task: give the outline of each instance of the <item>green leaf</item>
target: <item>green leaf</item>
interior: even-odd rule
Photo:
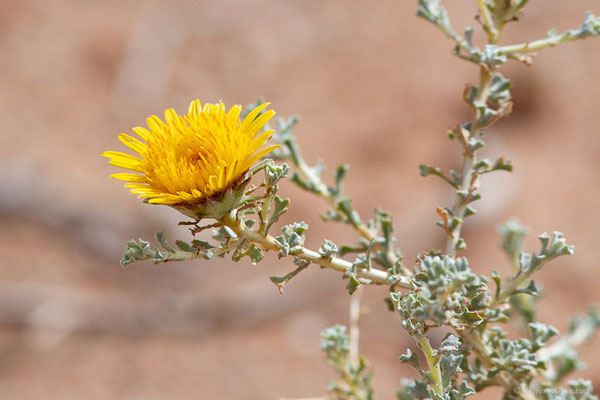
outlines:
[[[352,208],[350,199],[345,198],[339,202],[336,208],[343,213],[346,217],[348,222],[354,226],[358,226],[361,222],[359,214],[354,210]]]
[[[396,310],[394,303],[390,297],[385,297],[384,300],[388,308],[388,310],[392,312]]]
[[[151,260],[153,263],[157,263],[161,262],[165,260],[166,256],[163,254],[157,249],[155,249],[152,257]]]
[[[205,241],[199,240],[193,240],[191,243],[192,247],[193,247],[196,249],[211,249],[216,247]]]
[[[463,320],[470,326],[476,326],[480,324],[484,320],[481,315],[477,312],[467,310],[458,316]]]
[[[494,165],[492,166],[491,170],[493,171],[500,170],[504,170],[510,172],[514,171],[513,170],[513,166],[509,160],[503,160],[505,159],[501,157],[496,160],[496,161]]]
[[[499,73],[493,73],[491,76],[491,82],[488,90],[489,96],[488,101],[496,107],[500,107],[503,103],[504,104],[511,100],[511,95],[510,90],[512,86],[511,81]]]
[[[290,201],[288,198],[284,199],[276,195],[274,198],[274,209],[266,227],[266,234],[273,224],[278,221],[279,217],[287,211]]]
[[[360,285],[360,283],[355,274],[350,274],[349,279],[349,281],[346,287],[350,295],[351,295],[357,290]]]
[[[349,170],[349,165],[345,164],[341,164],[343,165],[338,166],[334,175],[335,187],[330,187],[328,188],[330,192],[333,196],[337,196],[342,193],[343,181],[347,174],[348,168]]]
[[[290,169],[290,166],[286,163],[279,165],[275,165],[273,162],[265,166],[265,182],[268,187],[272,187],[276,186],[281,179],[287,176]]]
[[[545,346],[552,337],[558,334],[558,330],[552,326],[537,322],[534,322],[527,324],[531,331],[532,351],[534,352]]]
[[[511,293],[513,294],[513,295],[522,293],[531,295],[532,296],[537,296],[539,293],[539,291],[533,280],[529,282],[528,286],[524,288],[520,288]]]
[[[338,251],[338,249],[336,245],[332,241],[325,239],[322,245],[318,250],[318,252],[322,257],[330,259],[336,255]]]
[[[178,240],[176,240],[175,243],[178,248],[182,251],[193,253],[197,253],[197,249],[193,248],[190,244],[184,241]]]
[[[139,238],[138,242],[131,240],[126,243],[125,248],[126,251],[123,257],[120,261],[120,264],[123,268],[131,264],[139,261],[143,261],[150,260],[154,262],[160,262],[167,257],[159,251],[150,249],[150,243]]]
[[[345,255],[349,253],[365,252],[368,248],[368,243],[361,242],[358,246],[346,245],[342,245],[339,251],[339,255],[343,257]]]
[[[406,349],[406,354],[402,354],[399,358],[399,359],[402,363],[410,365],[415,371],[421,375],[423,374],[423,371],[421,367],[419,361],[418,356],[415,352],[414,354],[410,349]]]
[[[472,153],[482,148],[485,144],[482,140],[471,137],[469,140],[469,152]],[[484,118],[483,116],[482,119],[487,119],[492,117],[487,114],[484,114]],[[485,109],[488,111],[491,109],[487,108]],[[483,123],[480,121],[478,121],[479,124]]]
[[[288,239],[292,236],[293,232],[294,233],[298,235],[302,235],[308,228],[308,224],[307,224],[303,221],[299,222],[295,222],[291,224],[286,225],[281,228],[281,230]]]
[[[261,170],[266,168],[267,166],[272,165],[274,164],[273,160],[269,158],[265,158],[251,167],[250,172],[251,174],[255,174]]]
[[[491,275],[496,285],[495,298],[498,299],[499,297],[500,292],[501,288],[501,279],[497,271],[498,270],[493,270],[492,275]]]
[[[160,231],[155,234],[157,240],[162,247],[170,253],[175,253],[176,251],[169,245],[166,237],[166,233],[164,231]]]
[[[282,277],[271,276],[270,279],[278,288],[283,295],[283,289],[286,284],[293,278],[310,265],[310,262],[296,262],[296,258],[294,263],[299,267]]]
[[[448,386],[458,373],[462,372],[460,368],[460,365],[463,359],[463,355],[453,353],[442,354],[440,363],[442,375],[442,381],[444,386]]]
[[[462,381],[460,385],[458,390],[452,389],[452,397],[450,397],[454,400],[463,400],[467,397],[476,393],[475,389],[469,386],[467,382],[466,381]]]
[[[303,189],[309,191],[313,193],[320,194],[320,192],[318,188],[312,182],[303,180],[298,173],[295,172],[291,174],[290,180]]]
[[[275,241],[280,248],[279,255],[279,259],[288,255],[290,250],[290,247],[284,235],[281,235],[274,238]]]
[[[468,205],[465,209],[464,216],[465,218],[473,215],[477,214],[477,210],[475,209],[470,205]]]
[[[251,260],[252,264],[255,265],[263,259],[263,251],[259,248],[253,243],[248,246],[248,247],[244,249],[240,248],[232,255],[232,260],[236,262],[240,260],[245,256],[248,256]]]
[[[424,164],[419,165],[420,175],[424,177],[431,175],[438,176],[452,186],[458,189],[459,181],[453,175],[452,179],[447,177],[439,167],[434,167]]]
[[[263,253],[261,249],[255,246],[251,246],[246,252],[246,254],[251,260],[251,261],[254,265],[263,259]]]

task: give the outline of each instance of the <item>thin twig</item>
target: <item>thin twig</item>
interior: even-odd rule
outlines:
[[[352,367],[357,368],[359,365],[359,346],[360,334],[359,323],[361,311],[361,299],[363,290],[360,286],[351,297],[350,302],[349,322],[350,348],[349,356]]]
[[[497,43],[499,36],[499,32],[496,27],[494,21],[488,8],[487,4],[485,0],[477,0],[478,5],[480,14],[483,19],[483,29],[487,32],[490,45]]]
[[[415,336],[415,340],[416,340],[419,347],[422,351],[426,359],[429,369],[430,376],[433,383],[433,389],[435,393],[441,396],[443,393],[443,386],[441,374],[440,361],[436,356],[435,350],[433,349],[427,336],[423,335],[424,336]]]
[[[459,219],[459,223],[450,231],[450,235],[448,235],[446,247],[446,254],[454,256],[456,252],[456,247],[459,240],[467,206],[461,197],[457,194],[455,200],[455,204],[452,210],[452,215]],[[461,182],[458,190],[469,193],[473,184],[474,165],[477,161],[476,155],[471,151],[465,151],[463,165]],[[480,82],[477,96],[474,102],[477,105],[486,105],[488,98],[488,92],[491,82],[491,74],[487,67],[482,65],[480,71]],[[470,137],[477,140],[481,137],[482,132],[482,128],[477,122],[482,117],[481,112],[478,108],[474,108],[471,123]],[[467,140],[465,146],[469,145]]]

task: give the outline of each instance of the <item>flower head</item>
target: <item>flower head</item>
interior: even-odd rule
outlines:
[[[165,121],[154,115],[146,119],[149,130],[139,126],[132,129],[142,140],[123,133],[118,136],[121,141],[139,156],[133,156],[122,152],[106,151],[102,155],[111,159],[109,164],[135,172],[111,174],[111,177],[128,182],[125,186],[133,193],[153,204],[164,204],[179,207],[187,207],[193,204],[210,202],[214,198],[222,195],[245,179],[245,174],[256,161],[279,146],[272,146],[260,149],[271,136],[273,129],[259,134],[264,125],[276,114],[272,109],[258,114],[270,104],[266,102],[254,109],[240,122],[241,105],[234,105],[227,113],[224,104],[206,104],[202,107],[198,99],[190,104],[188,114],[180,117],[172,108],[165,111]]]

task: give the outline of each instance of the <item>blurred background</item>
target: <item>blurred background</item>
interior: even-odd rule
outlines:
[[[391,211],[406,264],[411,266],[419,252],[443,245],[443,232],[434,226],[435,206],[452,204],[451,189],[435,178],[421,179],[416,165],[424,163],[459,169],[461,160],[458,145],[445,139],[447,130],[470,116],[461,96],[465,83],[476,83],[476,68],[451,56],[452,43],[426,22],[415,17],[416,1],[268,0],[181,1],[137,0],[74,1],[2,0],[0,16],[0,253],[0,399],[270,399],[321,396],[333,374],[319,349],[319,330],[336,323],[347,324],[349,299],[339,274],[310,268],[294,279],[281,296],[267,276],[284,274],[293,268],[290,261],[278,262],[272,254],[254,268],[246,259],[236,264],[226,260],[164,265],[136,264],[123,271],[118,264],[125,242],[133,237],[152,238],[155,230],[167,230],[171,239],[188,239],[187,231],[175,225],[182,218],[168,207],[144,205],[108,175],[118,171],[99,155],[105,150],[124,150],[116,136],[144,123],[145,117],[171,107],[183,113],[191,100],[246,104],[262,95],[282,117],[297,113],[302,120],[295,130],[305,155],[312,164],[322,157],[330,174],[340,162],[351,164],[346,190],[365,219],[377,206]],[[576,255],[553,262],[535,276],[547,295],[541,302],[539,318],[565,332],[571,313],[583,311],[588,303],[600,302],[597,251],[600,221],[600,39],[590,39],[542,51],[531,68],[512,62],[503,71],[514,83],[514,115],[494,127],[485,151],[490,158],[503,154],[515,164],[515,174],[498,173],[483,177],[482,200],[475,205],[480,214],[469,220],[465,230],[471,266],[476,272],[510,274],[510,265],[498,246],[496,226],[514,214],[531,229],[527,250],[538,250],[537,233],[561,230],[576,248]],[[361,351],[373,364],[379,398],[391,399],[402,378],[414,376],[397,358],[413,344],[383,304],[384,288],[371,287],[365,293]],[[549,28],[566,29],[579,26],[587,9],[600,13],[598,0],[531,1],[521,22],[507,26],[502,44],[541,38]],[[304,219],[309,223],[308,244],[317,248],[325,236],[341,244],[356,240],[349,228],[321,222],[315,211],[324,212],[327,206],[285,182],[280,191],[294,201],[283,223]],[[447,1],[455,28],[475,24],[476,1]],[[599,339],[581,349],[589,369],[581,374],[600,388],[600,343]]]

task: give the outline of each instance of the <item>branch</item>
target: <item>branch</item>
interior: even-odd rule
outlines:
[[[360,334],[359,323],[361,311],[361,299],[363,290],[359,287],[355,294],[351,297],[350,302],[349,325],[350,347],[349,356],[352,367],[355,368],[359,368],[359,346]]]
[[[485,0],[477,0],[479,12],[483,19],[483,23],[482,25],[484,29],[488,35],[489,43],[493,44],[497,43],[499,36],[499,32],[495,25],[494,21],[492,17],[489,9]]]
[[[577,40],[592,36],[596,36],[600,35],[600,17],[588,12],[585,16],[584,22],[578,29],[571,29],[559,34],[551,30],[546,38],[524,43],[514,45],[502,46],[498,48],[500,53],[508,56],[519,55],[517,54],[540,50],[544,48],[555,46],[563,42]]]
[[[416,336],[414,337],[419,347],[422,351],[426,359],[433,384],[433,389],[435,393],[441,396],[444,392],[440,364],[440,359],[436,356],[436,352],[432,347],[426,334],[421,336]]]
[[[465,141],[465,148],[463,165],[460,185],[455,198],[455,203],[452,210],[452,216],[458,219],[458,222],[448,233],[445,253],[454,256],[460,239],[461,230],[464,222],[465,214],[468,204],[458,193],[472,193],[472,188],[475,183],[473,177],[475,172],[474,167],[477,161],[475,151],[467,151],[469,140],[479,140],[482,134],[482,127],[479,123],[483,116],[483,112],[481,107],[474,107],[470,132],[466,132],[469,136]],[[487,66],[482,65],[480,68],[480,81],[478,93],[472,104],[485,106],[488,101],[488,92],[492,79],[490,72]]]
[[[280,247],[271,235],[262,235],[245,227],[240,219],[236,220],[236,217],[229,214],[224,221],[226,225],[234,231],[237,235],[259,245],[266,250],[280,251]],[[319,265],[323,267],[345,273],[351,273],[355,268],[352,263],[343,259],[335,257],[324,257],[317,252],[302,246],[294,256],[299,258]],[[356,268],[357,276],[371,281],[376,284],[389,284],[389,278],[392,276],[387,272],[372,268]],[[400,276],[397,285],[404,288],[408,289],[413,288],[408,278]]]
[[[320,172],[317,168],[309,166],[303,158],[295,137],[291,132],[292,126],[296,123],[297,119],[292,118],[287,122],[278,122],[279,126],[279,134],[281,142],[287,148],[288,152],[281,157],[291,162],[295,167],[299,176],[292,177],[292,181],[304,189],[314,193],[329,204],[334,215],[341,220],[345,220],[369,243],[378,240],[377,232],[374,232],[360,217],[357,212],[349,206],[350,200],[342,192],[342,181],[345,175],[347,167],[341,165],[336,173],[336,187],[330,188],[323,181],[320,176]],[[400,261],[400,259],[394,250],[393,246],[389,246],[385,254],[388,262],[393,266],[397,265]],[[408,275],[411,273],[400,265],[403,274]],[[380,249],[381,245],[376,245],[376,249]]]

